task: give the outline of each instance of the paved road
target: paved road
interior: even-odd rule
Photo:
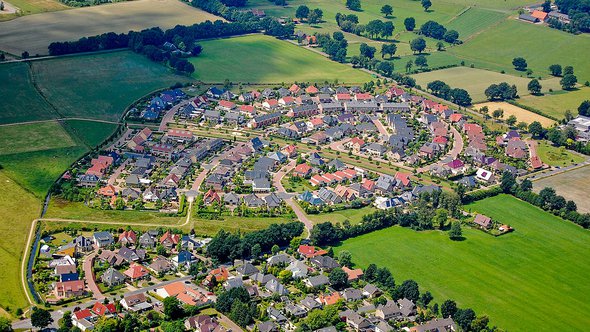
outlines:
[[[159,126],[159,131],[162,132],[166,131],[168,123],[172,121],[176,112],[179,108],[184,106],[190,102],[190,100],[186,100],[182,101],[178,104],[174,106],[164,115]]]
[[[384,138],[388,139],[389,137],[389,133],[387,130],[387,129],[382,123],[378,117],[377,119],[373,119],[373,122],[376,126],[381,135],[386,137]]]
[[[110,185],[116,185],[116,181],[120,175],[127,165],[129,160],[130,159],[127,159],[117,168],[109,178],[107,182]],[[117,186],[116,187],[117,190],[122,189]]]
[[[83,262],[83,269],[86,281],[89,291],[93,293],[93,298],[96,300],[103,300],[105,297],[101,292],[95,280],[95,276],[92,269],[94,259],[96,256],[96,252],[92,252],[92,253],[86,256]]]
[[[203,169],[199,174],[193,183],[191,187],[192,190],[194,190],[198,191],[206,177],[209,171],[215,169],[213,168],[217,167],[220,161],[220,156],[215,156],[211,161],[210,163],[203,165]]]
[[[89,307],[95,304],[99,300],[91,300],[80,304],[76,304],[68,307],[50,312],[54,322],[50,327],[57,328],[57,324],[58,320],[62,318],[64,312],[69,311],[73,312],[75,308],[84,308]],[[150,286],[139,289],[125,293],[125,296],[128,296],[155,290],[155,289],[178,281],[182,282],[193,279],[192,275],[179,278],[155,284]],[[17,321],[12,324],[13,329],[31,329],[33,328],[31,324],[30,319],[26,319]],[[118,298],[110,298],[111,302],[120,300]]]
[[[459,131],[451,124],[450,129],[453,139],[453,146],[451,150],[445,155],[440,158],[438,162],[419,168],[417,171],[419,173],[427,172],[432,165],[441,165],[457,158],[461,153],[464,147],[464,142],[462,137]]]
[[[286,204],[290,206],[296,215],[299,221],[303,222],[309,236],[313,227],[313,223],[307,216],[301,207],[295,202],[293,197],[285,199]],[[296,165],[296,160],[292,160],[286,165],[281,168],[273,177],[273,185],[279,193],[286,193],[285,189],[281,182],[282,178],[292,170]]]

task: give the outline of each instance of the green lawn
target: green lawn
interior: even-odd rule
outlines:
[[[416,280],[423,290],[431,290],[438,304],[448,298],[456,299],[460,307],[471,307],[481,315],[489,315],[491,323],[509,331],[549,331],[562,330],[575,331],[585,330],[590,322],[590,303],[587,299],[590,294],[590,286],[587,282],[590,266],[589,250],[590,232],[510,196],[501,195],[470,204],[467,208],[487,215],[500,222],[507,223],[515,228],[515,232],[496,238],[477,230],[464,228],[465,241],[452,242],[445,233],[439,231],[417,232],[407,228],[393,227],[345,241],[339,250],[349,250],[357,264],[365,268],[370,262],[390,267],[397,282],[411,278]]]
[[[25,297],[24,291],[21,284],[20,275],[21,261],[32,220],[38,217],[40,212],[41,201],[22,188],[7,176],[6,172],[2,170],[0,173],[0,182],[3,193],[0,197],[0,209],[1,213],[0,232],[5,235],[0,238],[0,260],[3,270],[0,274],[0,307],[14,315],[17,308],[25,309],[28,303]]]
[[[13,123],[28,121],[42,120],[51,119],[56,117],[51,108],[39,94],[31,82],[29,70],[27,63],[8,63],[6,64],[0,64],[0,90],[2,94],[3,101],[0,105],[0,124]]]
[[[541,96],[533,96],[531,95],[521,98],[518,102],[525,105],[538,109],[547,114],[559,118],[563,118],[566,110],[570,110],[575,115],[580,104],[585,100],[590,100],[590,88],[586,87],[581,88],[574,91],[565,92],[564,90],[554,94],[548,94]]]
[[[516,84],[519,95],[523,96],[529,94],[527,86],[531,79],[529,78],[510,75],[481,69],[466,67],[455,67],[452,68],[417,74],[412,76],[416,79],[417,84],[421,85],[423,89],[426,89],[427,84],[435,80],[441,80],[448,84],[454,88],[462,88],[468,91],[474,102],[484,101],[487,100],[484,92],[487,87],[494,83],[508,82],[510,84]],[[561,88],[559,82],[559,78],[549,78],[540,82],[545,92],[549,89],[557,90]]]
[[[450,30],[455,30],[459,32],[461,40],[467,40],[475,34],[480,32],[503,20],[503,19],[507,17],[507,14],[493,10],[482,9],[474,7],[468,9],[453,20],[445,27]]]
[[[571,152],[562,147],[555,147],[546,141],[540,141],[537,148],[537,152],[541,160],[545,163],[551,166],[557,166],[561,167],[582,162],[587,159],[579,155]]]
[[[191,62],[196,66],[195,78],[207,82],[223,82],[226,78],[233,82],[268,83],[293,82],[294,81],[317,82],[332,81],[336,79],[341,83],[361,83],[371,80],[371,76],[359,70],[354,69],[349,66],[330,61],[321,55],[289,43],[268,36],[258,35],[250,35],[248,36],[206,41],[202,42],[203,52],[199,57],[191,58]],[[239,56],[229,56],[228,50]]]
[[[373,212],[377,211],[377,209],[370,205],[359,209],[349,209],[327,213],[313,214],[308,215],[309,219],[315,223],[319,223],[329,221],[333,223],[343,223],[346,219],[352,224],[357,224],[362,221],[362,217]]]
[[[158,89],[168,87],[178,82],[187,82],[189,78],[171,73],[167,68],[131,51],[121,51],[109,53],[74,57],[68,57],[34,62],[33,71],[36,79],[42,91],[63,117],[74,117],[118,121],[127,107],[136,100]]]
[[[58,122],[43,122],[41,123],[34,123],[18,125],[2,126],[0,132],[0,155],[28,152],[44,150],[56,148],[62,148],[74,146],[76,143],[61,126]]]
[[[86,144],[93,147],[99,145],[107,138],[114,133],[118,126],[114,124],[108,123],[90,121],[76,120],[67,120],[64,127],[74,135],[78,137]]]

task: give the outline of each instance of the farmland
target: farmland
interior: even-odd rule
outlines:
[[[537,148],[537,152],[542,161],[547,164],[551,166],[557,166],[561,167],[582,162],[587,158],[578,155],[571,152],[562,147],[555,147],[546,141],[540,141]]]
[[[163,29],[171,28],[178,24],[190,25],[208,20],[214,21],[220,18],[176,0],[141,0],[109,4],[99,6],[87,7],[28,16],[0,23],[0,50],[19,55],[25,50],[32,54],[48,54],[47,46],[54,41],[67,41],[76,40],[85,36],[92,36],[111,31],[119,33],[159,26]]]
[[[587,183],[580,179],[588,179],[590,176],[590,166],[586,166],[535,181],[534,180],[533,185],[534,192],[538,192],[545,187],[550,187],[555,189],[557,194],[563,196],[568,200],[572,200],[577,203],[578,211],[585,213],[590,213],[590,202],[588,199],[588,190]]]
[[[27,15],[55,11],[62,10],[70,8],[57,0],[10,0],[10,5],[19,9],[23,15]],[[18,15],[14,13],[10,14],[0,14],[0,21],[2,21],[16,18]]]
[[[520,99],[518,102],[542,111],[544,113],[559,118],[563,118],[566,110],[570,110],[575,116],[578,106],[585,100],[590,100],[590,88],[586,87],[582,87],[574,91],[566,92],[562,92],[551,94],[547,94],[543,96],[526,96]]]
[[[484,30],[503,20],[507,15],[504,13],[493,10],[488,10],[474,7],[470,7],[454,19],[447,25],[447,29],[452,29],[458,31],[463,41],[470,38],[475,34]]]
[[[393,227],[345,241],[339,250],[349,250],[357,264],[364,267],[371,263],[390,268],[398,283],[409,278],[415,279],[421,286],[421,290],[430,290],[438,303],[448,298],[456,299],[459,306],[472,308],[480,314],[489,315],[491,322],[508,330],[527,330],[546,331],[559,329],[582,330],[590,323],[587,313],[590,308],[587,298],[590,293],[590,285],[584,281],[590,270],[588,254],[589,250],[590,233],[569,222],[563,220],[526,203],[506,195],[501,195],[476,202],[465,208],[482,213],[500,222],[508,223],[517,230],[513,233],[496,238],[477,230],[464,228],[465,241],[454,242],[448,239],[447,234],[437,231],[417,232],[413,230],[399,227]]]
[[[117,125],[110,123],[80,120],[65,120],[65,128],[73,135],[80,138],[83,143],[91,147],[95,147],[104,141],[106,137],[115,132]]]
[[[40,212],[41,201],[22,188],[6,175],[5,171],[0,171],[0,182],[4,193],[11,193],[9,194],[4,194],[0,200],[0,211],[2,211],[2,221],[0,224],[0,232],[5,235],[0,238],[0,261],[2,264],[3,271],[0,275],[0,283],[2,286],[2,291],[0,291],[0,304],[4,309],[10,308],[9,312],[14,315],[17,308],[25,309],[27,302],[21,285],[20,274],[20,265],[26,241],[31,223],[31,220],[38,217]]]
[[[251,35],[242,37],[205,41],[201,43],[203,47],[203,52],[199,57],[191,58],[191,62],[196,66],[195,78],[207,82],[223,82],[226,78],[233,82],[268,83],[278,83],[287,81],[316,82],[332,81],[336,79],[341,83],[361,83],[371,80],[370,75],[345,65],[330,61],[321,55],[274,38],[261,35]],[[232,50],[233,54],[239,55],[239,59],[227,55],[228,50]]]
[[[447,69],[413,75],[416,80],[417,84],[419,84],[425,89],[428,83],[435,80],[440,80],[455,88],[462,88],[468,91],[474,102],[487,100],[484,92],[486,88],[493,84],[504,82],[511,84],[515,84],[520,95],[528,95],[527,85],[531,79],[529,78],[497,73],[492,71],[474,68],[464,67],[455,67]],[[555,89],[560,89],[559,78],[550,78],[540,82],[545,92],[550,88]]]
[[[56,122],[53,121],[49,122],[34,123],[18,125],[3,126],[0,132],[0,155],[19,153],[43,150],[55,148],[62,148],[74,146],[75,142],[61,126]]]
[[[502,119],[506,119],[512,115],[516,117],[518,122],[524,122],[528,124],[532,123],[533,121],[537,121],[541,123],[545,128],[551,127],[555,122],[555,121],[540,115],[511,104],[507,102],[488,102],[474,105],[474,109],[479,110],[485,106],[487,106],[489,110],[489,115],[491,115],[494,110],[500,109],[504,111]]]

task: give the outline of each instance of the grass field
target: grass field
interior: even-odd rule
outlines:
[[[531,79],[530,78],[514,76],[476,68],[464,67],[456,67],[412,75],[416,80],[417,84],[421,85],[425,90],[428,83],[435,80],[440,80],[455,88],[462,88],[468,91],[474,102],[485,101],[486,99],[484,92],[491,84],[505,82],[516,85],[519,95],[528,95],[529,93],[527,86]],[[556,90],[560,89],[559,80],[557,77],[540,81],[544,91],[548,91],[549,88]]]
[[[447,25],[446,24],[447,29],[452,29],[458,31],[462,41],[468,40],[475,34],[480,32],[500,22],[507,17],[507,14],[498,11],[482,9],[475,7],[470,7],[454,19]]]
[[[557,166],[561,167],[579,163],[584,161],[586,158],[574,153],[570,152],[562,147],[555,147],[546,141],[539,141],[537,148],[537,152],[542,161],[547,164],[551,166]]]
[[[99,145],[101,143],[117,129],[117,125],[109,123],[91,121],[75,120],[66,120],[65,123],[65,127],[71,134],[76,136],[80,138],[84,143],[92,147]]]
[[[58,148],[70,147],[76,145],[75,141],[67,133],[56,121],[49,122],[35,123],[18,125],[2,126],[0,130],[0,155],[37,151]]]
[[[559,118],[563,118],[566,110],[570,110],[575,115],[580,104],[585,100],[590,100],[590,87],[582,87],[577,90],[568,92],[561,92],[553,94],[547,94],[543,96],[534,96],[530,95],[524,97],[519,100],[519,103],[538,109],[547,114]]]
[[[0,198],[0,209],[1,213],[0,232],[5,235],[0,238],[0,260],[3,270],[0,274],[0,306],[14,315],[17,308],[25,309],[27,302],[24,292],[21,285],[20,274],[20,263],[31,223],[31,221],[39,216],[41,203],[38,199],[23,189],[8,177],[4,171],[0,171],[0,181],[2,189],[4,193]]]
[[[353,255],[353,261],[364,268],[370,263],[390,267],[397,283],[412,278],[420,284],[422,290],[430,290],[439,304],[447,298],[455,299],[461,307],[471,307],[480,315],[489,315],[491,323],[509,331],[527,331],[584,330],[590,323],[590,302],[586,301],[590,293],[590,285],[586,281],[590,268],[589,248],[590,232],[510,196],[500,195],[471,204],[467,208],[487,215],[500,222],[507,223],[515,228],[516,232],[496,238],[477,230],[464,228],[465,241],[454,242],[449,239],[447,234],[439,231],[417,232],[408,228],[393,227],[345,241],[337,250],[349,250]]]
[[[177,82],[187,82],[189,78],[173,74],[165,67],[150,61],[145,57],[129,51],[107,53],[75,57],[68,57],[34,62],[33,71],[36,80],[45,96],[59,111],[62,116],[117,121],[121,118],[125,109],[136,100],[153,91],[170,86]]]
[[[555,189],[557,194],[563,196],[568,200],[572,200],[576,203],[579,212],[586,213],[590,213],[590,202],[588,199],[588,192],[587,183],[580,179],[588,179],[590,176],[590,166],[585,166],[564,173],[534,181],[533,186],[534,191],[538,192],[547,186]]]
[[[359,209],[349,209],[340,211],[330,212],[331,213],[311,214],[307,217],[315,223],[320,223],[324,222],[329,221],[333,223],[343,223],[346,219],[352,224],[357,224],[361,222],[363,216],[371,213],[377,211],[377,209],[371,206],[367,206]]]
[[[9,63],[0,65],[0,91],[2,91],[3,101],[0,105],[0,124],[23,122],[24,121],[53,119],[56,116],[51,107],[39,94],[31,82],[28,65],[25,63]]]
[[[82,37],[96,35],[107,32],[125,33],[131,30],[138,31],[147,28],[158,26],[163,29],[171,28],[178,24],[189,25],[209,20],[213,21],[221,18],[198,9],[177,0],[139,0],[87,7],[28,16],[0,23],[0,50],[20,56],[23,51],[27,51],[31,54],[48,54],[47,46],[53,41],[69,41],[76,40]]]
[[[477,104],[473,106],[474,109],[479,110],[485,106],[487,106],[489,110],[489,115],[491,115],[494,110],[501,109],[504,111],[503,119],[506,119],[512,115],[516,116],[518,122],[524,122],[528,124],[532,123],[533,121],[537,121],[541,123],[544,128],[548,128],[555,124],[555,121],[540,115],[511,104],[507,102],[487,102],[485,103]]]
[[[293,82],[317,82],[332,81],[336,79],[341,83],[361,83],[371,80],[370,75],[345,65],[330,61],[321,55],[289,43],[268,36],[258,35],[249,35],[249,36],[207,41],[202,42],[203,52],[199,57],[191,58],[191,62],[196,66],[195,78],[207,82],[222,82],[226,79],[235,82],[268,83]],[[240,57],[228,56],[228,50]]]

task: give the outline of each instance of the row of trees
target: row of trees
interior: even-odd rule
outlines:
[[[302,5],[297,8],[295,16],[301,20],[305,19],[309,22],[307,23],[313,24],[321,22],[321,21],[323,17],[323,12],[320,8],[316,8],[312,10],[307,6],[306,5]]]
[[[332,60],[343,63],[346,61],[347,49],[348,43],[344,36],[342,32],[337,31],[333,33],[332,37],[328,34],[316,34],[318,44],[322,49]]]
[[[303,231],[303,224],[299,222],[292,222],[284,224],[272,224],[266,229],[245,234],[237,233],[230,233],[222,230],[213,238],[208,247],[207,254],[218,262],[225,262],[231,260],[253,256],[258,256],[263,252],[270,251],[274,245],[282,246],[287,245],[294,238],[300,235]]]
[[[373,20],[364,25],[359,23],[358,15],[352,14],[345,14],[337,13],[335,18],[338,25],[343,31],[356,34],[360,36],[365,33],[371,39],[391,37],[395,28],[392,22],[390,21]]]
[[[427,84],[427,89],[431,91],[435,96],[448,100],[458,105],[463,106],[467,106],[471,104],[472,100],[469,94],[466,90],[458,88],[452,88],[444,82],[439,80],[435,80]]]
[[[491,84],[484,92],[489,101],[501,100],[500,101],[506,100],[510,100],[514,99],[518,97],[518,93],[516,85],[511,85],[506,82],[504,82],[497,84]]]
[[[435,38],[433,39],[443,40],[449,43],[453,44],[458,42],[459,34],[456,30],[448,30],[442,25],[434,21],[428,21],[422,25],[420,29],[419,33],[428,37]]]

